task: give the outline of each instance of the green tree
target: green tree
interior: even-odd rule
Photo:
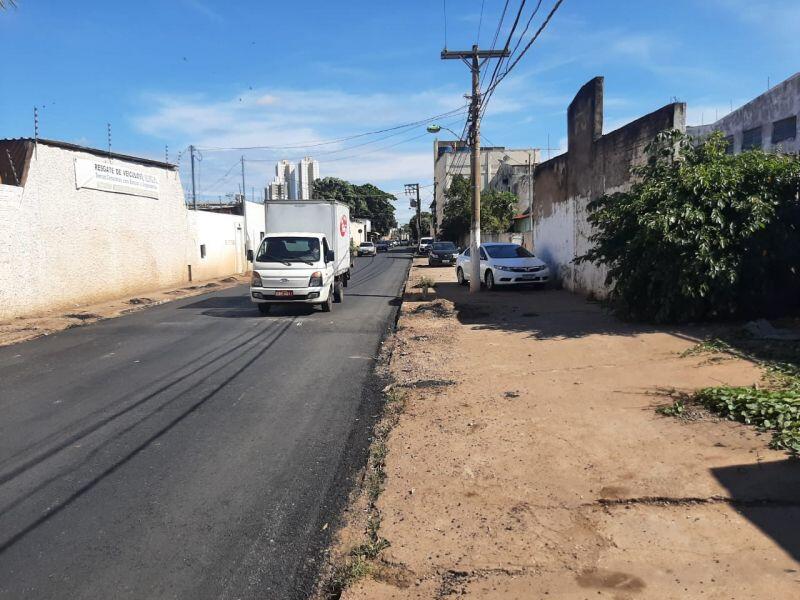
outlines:
[[[596,233],[590,237],[594,247],[577,261],[589,261],[609,267],[607,283],[611,288],[610,302],[625,316],[659,322],[674,322],[776,313],[791,302],[796,304],[800,288],[800,205],[797,198],[800,187],[800,158],[752,150],[735,156],[726,154],[726,142],[719,132],[697,146],[682,132],[669,131],[659,134],[647,148],[647,163],[633,170],[637,180],[628,192],[602,196],[588,205],[589,221]]]
[[[418,240],[422,237],[429,237],[431,229],[432,217],[429,212],[422,211],[420,214],[421,227],[422,231],[420,236],[417,231],[417,222],[416,215],[413,216],[409,222],[408,226],[411,238],[412,239]]]
[[[446,240],[459,241],[469,234],[472,215],[472,193],[471,182],[463,176],[455,175],[445,193],[445,204],[443,209],[442,236]],[[481,226],[482,230],[496,233],[508,231],[517,205],[517,197],[513,193],[484,190],[481,195]]]
[[[346,204],[351,208],[351,218],[366,218],[371,220],[373,230],[381,235],[387,234],[397,223],[394,213],[395,209],[391,201],[396,201],[396,197],[371,184],[356,185],[344,180],[332,177],[314,180],[312,197],[335,200]]]

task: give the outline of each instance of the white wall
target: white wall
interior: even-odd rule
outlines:
[[[200,210],[188,211],[186,257],[192,268],[192,280],[196,281],[245,272],[247,268],[245,259],[243,218],[238,215],[223,214]],[[201,254],[201,246],[205,246],[205,258]]]
[[[108,160],[89,153],[40,144],[31,160],[24,187],[0,185],[0,316],[2,320],[58,309],[68,310],[76,305],[139,295],[151,290],[188,283],[190,265],[194,281],[246,272],[248,268],[245,258],[243,220],[241,216],[187,210],[178,172],[168,169],[115,159],[111,161],[119,166],[130,166],[155,177],[159,185],[159,198],[152,198],[76,187],[74,159]],[[246,203],[254,250],[263,229],[263,204]],[[206,258],[200,258],[200,244],[206,245]]]
[[[533,236],[534,244],[534,254],[546,262],[563,286],[570,291],[590,293],[599,299],[607,296],[608,289],[605,283],[608,268],[585,262],[576,265],[573,258],[585,254],[592,246],[589,240],[592,230],[587,220],[587,212],[588,198],[578,197],[565,202],[553,203],[553,211],[548,217],[535,220]]]
[[[160,193],[157,199],[75,187],[74,158],[98,159],[93,155],[40,144],[32,157],[24,188],[16,199],[0,200],[0,227],[3,233],[3,246],[12,250],[0,256],[0,319],[52,308],[108,299],[186,281],[187,273],[183,238],[176,239],[176,232],[186,232],[186,212],[178,172],[135,164],[135,168],[158,178]]]

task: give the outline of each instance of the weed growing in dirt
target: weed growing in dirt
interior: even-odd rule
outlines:
[[[760,339],[741,335],[733,335],[724,340],[717,338],[707,340],[685,351],[681,356],[689,356],[707,352],[723,352],[758,363],[764,370],[765,385],[761,387],[735,387],[721,386],[704,388],[698,391],[688,400],[678,399],[671,405],[656,408],[657,412],[664,415],[682,418],[690,405],[701,406],[728,419],[755,426],[760,430],[772,433],[771,448],[784,450],[794,457],[800,456],[800,345],[796,341]]]
[[[697,344],[681,353],[681,357],[693,356],[706,353],[729,353],[733,352],[733,348],[726,342],[717,338],[712,338]]]
[[[371,575],[376,567],[376,561],[382,551],[390,545],[389,541],[379,536],[380,524],[380,515],[375,505],[382,491],[386,478],[385,463],[388,452],[387,440],[392,428],[396,425],[400,415],[405,409],[406,397],[404,392],[392,387],[385,391],[385,402],[383,419],[376,425],[374,438],[370,448],[365,479],[364,490],[369,504],[368,508],[369,516],[365,530],[365,540],[352,548],[344,558],[335,564],[323,587],[323,594],[326,599],[335,600],[340,598],[343,591],[360,579]]]
[[[712,387],[700,390],[694,397],[697,402],[729,419],[756,426],[763,431],[771,431],[773,435],[770,447],[785,450],[795,457],[800,456],[800,389],[769,390],[745,387]]]

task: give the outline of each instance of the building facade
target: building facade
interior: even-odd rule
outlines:
[[[307,200],[312,198],[313,192],[313,181],[319,178],[319,162],[310,157],[304,157],[297,165],[287,160],[277,161],[275,169],[275,178],[266,187],[265,193],[267,200]]]
[[[509,149],[502,146],[481,146],[481,180],[482,190],[493,189],[500,191],[513,191],[512,187],[524,191],[524,186],[519,186],[520,176],[525,177],[529,160],[532,165],[538,164],[540,155],[539,150],[534,148],[516,149]],[[455,175],[461,175],[470,178],[470,149],[466,142],[436,139],[434,143],[434,199],[431,207],[437,226],[442,223],[446,201],[445,193]],[[526,193],[524,198],[520,198],[519,205],[525,207],[529,206],[530,196]],[[518,172],[515,167],[525,167]]]
[[[716,131],[720,131],[725,135],[728,142],[728,152],[732,154],[752,149],[790,153],[800,153],[800,139],[798,135],[798,119],[800,115],[800,72],[789,78],[713,123],[708,125],[694,126],[687,127],[686,132],[696,139],[702,139]]]
[[[116,298],[139,295],[160,288],[244,272],[247,268],[245,249],[248,236],[254,249],[264,230],[264,205],[245,202],[250,233],[245,232],[243,216],[187,209],[178,169],[173,164],[50,140],[14,139],[0,141],[0,184],[0,320]]]

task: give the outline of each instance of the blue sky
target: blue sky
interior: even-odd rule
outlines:
[[[190,143],[204,148],[242,146],[289,146],[333,139],[419,120],[460,107],[469,85],[468,71],[461,62],[439,60],[445,29],[441,0],[373,0],[282,2],[267,1],[147,0],[110,2],[67,0],[17,0],[18,8],[0,12],[0,37],[5,55],[0,87],[0,137],[32,136],[32,106],[40,106],[40,136],[105,148],[107,122],[111,122],[113,150],[163,159],[167,143],[171,160]],[[490,143],[515,147],[552,147],[551,156],[565,145],[565,109],[579,87],[596,74],[606,77],[605,126],[606,132],[676,99],[687,102],[689,124],[711,121],[767,89],[767,77],[773,84],[800,70],[800,0],[566,0],[547,30],[497,90],[484,118],[483,132]],[[275,159],[313,155],[321,162],[321,173],[360,182],[370,181],[391,192],[402,191],[404,182],[432,182],[432,137],[421,126],[307,149],[247,150],[247,188],[263,188]],[[447,0],[447,45],[452,49],[469,48],[480,32],[481,46],[491,43],[504,0]],[[199,191],[214,196],[237,190],[240,179],[236,168],[223,177],[243,152],[203,150],[199,173]],[[398,203],[398,219],[406,221],[411,212],[402,194]],[[440,120],[460,132],[462,117]],[[185,187],[189,181],[185,154],[180,162]],[[541,16],[554,2],[543,0]],[[516,11],[520,0],[509,1],[510,10]],[[507,36],[508,18],[499,38]]]

